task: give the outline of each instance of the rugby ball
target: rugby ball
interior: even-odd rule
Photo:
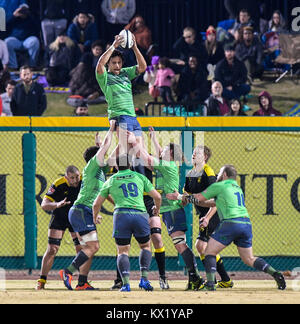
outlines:
[[[134,43],[133,41],[133,37],[132,33],[128,30],[123,29],[119,34],[121,37],[122,35],[124,39],[123,42],[119,45],[124,48],[127,49],[132,47]]]

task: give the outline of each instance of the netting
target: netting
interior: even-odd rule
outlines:
[[[211,148],[213,155],[209,164],[217,174],[222,164],[234,164],[239,172],[238,181],[245,193],[246,204],[253,224],[253,246],[255,254],[275,260],[280,269],[291,268],[299,262],[300,240],[299,232],[300,224],[300,196],[299,191],[300,177],[299,172],[300,132],[280,132],[244,131],[225,132],[219,131],[204,132],[193,131],[194,142],[190,146],[204,144]],[[24,229],[23,204],[22,132],[0,132],[0,198],[0,267],[7,269],[23,269],[25,241]],[[51,184],[63,175],[68,165],[74,165],[83,170],[85,163],[82,155],[86,148],[93,145],[95,132],[87,131],[70,132],[66,131],[36,132],[36,194],[37,216],[37,245],[38,267],[46,250],[48,241],[48,227],[51,216],[40,208],[40,203]],[[115,270],[116,247],[112,235],[112,205],[106,201],[103,223],[98,228],[100,248],[93,261],[93,270]],[[54,269],[68,264],[76,253],[70,235],[66,231],[54,265]],[[180,270],[177,253],[163,224],[163,239],[166,250],[167,262],[167,270]],[[181,139],[182,131],[173,130],[156,132],[161,146],[173,142],[183,145]],[[227,267],[236,270],[246,270],[237,259],[236,246],[232,245],[223,251]],[[133,238],[131,252],[133,269],[138,267],[139,248]],[[193,246],[198,234],[198,218],[194,213],[193,220]],[[145,131],[144,138],[149,151],[153,153],[151,142]],[[109,153],[114,149],[117,140],[115,136]],[[102,131],[100,135],[103,139],[106,133]],[[192,148],[183,147],[185,152]],[[197,256],[197,250],[193,247],[194,252]],[[184,182],[184,173],[181,178]]]

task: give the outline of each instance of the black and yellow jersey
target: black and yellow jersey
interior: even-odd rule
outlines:
[[[55,181],[54,182],[50,187],[44,198],[46,198],[53,202],[59,202],[67,198],[67,201],[69,201],[72,203],[70,204],[58,209],[53,210],[53,215],[58,216],[64,216],[68,215],[69,208],[70,209],[73,205],[73,204],[76,200],[80,190],[81,184],[81,179],[78,186],[79,187],[71,187],[65,177],[61,177]]]
[[[200,172],[193,169],[187,174],[185,184],[184,191],[190,194],[195,194],[200,193],[207,189],[210,185],[216,182],[216,176],[213,170],[209,165],[205,164],[203,168]],[[197,213],[200,217],[204,217],[208,211],[210,209],[208,208],[201,207],[199,206],[195,206]]]

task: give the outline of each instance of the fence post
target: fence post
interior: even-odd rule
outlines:
[[[37,268],[37,218],[35,190],[36,159],[36,138],[34,134],[30,132],[31,133],[24,134],[22,138],[23,169],[23,182],[24,204],[24,214],[25,248],[24,261],[25,259],[25,267],[30,270]]]
[[[181,134],[181,143],[183,152],[185,157],[187,161],[182,164],[180,171],[180,192],[183,192],[186,176],[187,171],[193,167],[187,164],[186,162],[191,160],[193,152],[194,142],[194,137],[192,131],[183,131]],[[188,230],[187,229],[186,235],[187,245],[193,250],[193,206],[189,203],[185,208],[186,218]],[[186,267],[183,258],[179,255],[179,266]]]

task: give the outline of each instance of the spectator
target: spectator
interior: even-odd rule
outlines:
[[[245,96],[251,91],[251,87],[246,83],[247,79],[247,70],[245,64],[237,59],[235,56],[235,49],[233,45],[225,45],[225,58],[218,63],[216,67],[215,74],[215,80],[220,81],[223,87],[223,95],[226,99],[231,100],[237,98],[238,100],[241,96]]]
[[[96,0],[67,0],[67,5],[66,9],[68,22],[70,23],[76,15],[77,16],[80,12],[92,13],[96,20],[97,22],[98,16],[97,12],[99,11],[99,0],[95,1]]]
[[[269,22],[267,31],[271,31],[279,33],[286,32],[286,24],[284,19],[280,11],[279,10],[275,10],[273,13],[272,18]]]
[[[72,95],[77,95],[81,96],[85,99],[90,100],[94,100],[104,95],[103,94],[100,89],[96,79],[95,72],[95,65],[97,65],[97,58],[99,58],[99,52],[102,56],[104,44],[102,48],[101,42],[95,41],[92,46],[92,53],[85,53],[81,59],[78,65],[72,70],[70,74],[71,78],[69,85]]]
[[[149,49],[151,44],[152,44],[152,34],[150,30],[145,24],[145,22],[142,16],[138,15],[131,20],[131,22],[124,28],[130,30],[134,35],[138,46],[142,54],[146,57],[148,49]]]
[[[68,37],[66,35],[65,31],[61,31],[54,42],[46,49],[45,54],[45,61],[46,73],[45,73],[47,81],[50,86],[63,86],[67,85],[70,80],[70,76],[69,75],[72,69],[78,64],[81,54],[79,49],[77,45]]]
[[[27,1],[25,0],[0,0],[0,7],[4,9],[6,16],[6,24],[10,24],[13,19],[14,21],[14,14],[15,12],[21,5],[26,4],[27,4]]]
[[[75,116],[89,116],[88,103],[87,105],[86,101],[82,101],[82,102],[79,106],[75,108],[74,112]]]
[[[253,20],[251,18],[249,11],[246,9],[241,9],[239,13],[239,17],[236,20],[233,26],[229,31],[234,37],[237,40],[239,37],[239,31],[244,27],[249,26],[254,28],[255,24]]]
[[[154,86],[156,79],[159,63],[160,57],[158,56],[153,56],[151,62],[151,66],[148,66],[144,74],[144,76],[143,78],[145,82],[149,84],[149,95],[156,101],[160,94],[159,90]]]
[[[198,60],[198,64],[205,66],[207,65],[208,56],[205,47],[202,42],[196,36],[196,31],[190,27],[186,27],[183,31],[183,36],[178,39],[173,46],[173,54],[176,56],[174,57],[179,59],[179,64],[183,65],[187,64],[190,56],[191,55],[197,56]]]
[[[154,86],[158,88],[163,102],[173,103],[174,101],[172,94],[172,88],[171,90],[173,80],[174,80],[175,75],[173,70],[168,67],[169,66],[169,62],[168,58],[164,57],[159,59],[159,63],[158,70],[155,83]]]
[[[188,102],[195,101],[203,101],[207,98],[209,93],[208,89],[207,74],[208,76],[207,70],[200,66],[199,67],[198,61],[196,56],[190,56],[189,58],[188,65],[185,67],[180,75],[178,85],[178,101]]]
[[[13,16],[7,24],[8,36],[5,40],[8,49],[9,55],[9,67],[13,69],[17,69],[19,65],[17,59],[16,51],[27,51],[29,55],[29,67],[36,67],[38,62],[39,53],[40,47],[39,38],[39,26],[38,22],[36,18],[32,16],[28,5],[24,4],[18,8],[14,11]]]
[[[67,0],[40,0],[40,15],[43,38],[45,47],[49,46],[50,44],[54,42],[59,34],[67,28],[67,18],[66,14]]]
[[[1,94],[0,98],[2,109],[2,113],[0,113],[1,116],[13,116],[11,111],[11,107],[10,107],[12,95],[17,84],[17,82],[13,80],[8,80],[6,83],[6,92],[2,94]]]
[[[252,79],[257,78],[261,78],[263,74],[264,70],[263,65],[263,46],[258,38],[254,36],[253,29],[252,27],[243,27],[243,34],[242,41],[237,44],[236,49],[236,56],[240,61],[244,62],[248,72],[248,79],[252,84]]]
[[[72,24],[69,27],[67,33],[68,37],[72,39],[79,47],[82,53],[87,52],[91,50],[91,44],[98,39],[98,33],[97,26],[95,22],[94,16],[85,12],[80,12],[74,19]]]
[[[230,109],[229,113],[225,114],[225,116],[247,116],[243,110],[243,106],[240,100],[238,99],[233,99],[230,103]]]
[[[211,89],[212,93],[209,98],[205,101],[207,108],[207,116],[223,116],[229,113],[230,108],[229,107],[228,101],[222,96],[223,91],[223,87],[221,83],[222,82],[217,81],[212,84],[212,88]]]
[[[272,103],[272,98],[270,94],[266,91],[264,91],[259,94],[258,99],[260,108],[258,111],[254,112],[253,116],[282,116],[282,113],[279,111],[273,108]]]
[[[224,49],[222,43],[218,42],[216,39],[216,31],[214,27],[213,26],[209,26],[206,32],[206,39],[204,43],[208,56],[208,64],[215,66],[218,62],[224,58]]]
[[[117,1],[111,0],[103,0],[101,6],[102,12],[106,19],[107,23],[107,31],[108,39],[105,41],[111,41],[114,36],[119,34],[122,29],[128,24],[130,20],[134,15],[136,11],[136,0],[121,0]]]
[[[10,79],[10,74],[8,70],[8,52],[6,44],[4,41],[0,40],[0,93],[3,93],[5,90],[5,86],[6,82]]]
[[[42,86],[38,83],[33,81],[33,74],[31,68],[28,66],[24,66],[20,68],[20,78],[23,81],[16,86],[12,95],[11,104],[11,110],[14,116],[42,116],[47,107],[47,100],[46,95]]]

